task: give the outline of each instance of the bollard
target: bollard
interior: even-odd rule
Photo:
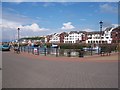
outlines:
[[[31,52],[31,47],[29,48],[30,50],[30,54]]]
[[[81,57],[81,51],[79,49],[79,53],[78,51],[79,54],[79,57]]]
[[[39,55],[39,46],[37,49],[37,55]]]
[[[20,51],[22,52],[22,47],[20,47]]]
[[[58,48],[56,48],[56,57],[58,57]]]
[[[32,54],[34,54],[34,48],[32,48]]]
[[[24,53],[25,51],[25,45],[24,47]]]
[[[28,54],[29,52],[29,45],[28,47]]]
[[[92,47],[91,50],[91,57],[93,55],[92,52]]]
[[[81,49],[79,52],[79,57],[84,57],[84,50]]]
[[[21,53],[21,47],[20,45],[19,50]]]
[[[21,47],[21,53],[22,51],[22,45]]]
[[[44,48],[44,54],[46,57],[46,48]]]

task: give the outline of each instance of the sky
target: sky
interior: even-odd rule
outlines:
[[[20,37],[37,36],[49,35],[50,34],[63,32],[78,31],[89,31],[87,32],[94,31],[99,31],[99,26],[100,28],[99,22],[102,21],[103,21],[103,29],[107,28],[108,27],[116,27],[118,24],[118,3],[116,2],[2,2],[2,23],[0,26],[1,28],[2,26],[2,39],[5,40],[12,40],[17,39],[17,28],[20,28]]]

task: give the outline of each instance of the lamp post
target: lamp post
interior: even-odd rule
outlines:
[[[18,49],[19,47],[19,34],[20,28],[16,29],[18,30]]]
[[[102,29],[103,21],[101,21],[99,22],[100,26],[100,42],[98,43],[102,44],[102,36],[101,38],[102,34]],[[100,47],[100,46],[99,45],[99,47]],[[99,49],[99,48],[98,47],[98,49]],[[101,48],[100,49],[101,51]]]

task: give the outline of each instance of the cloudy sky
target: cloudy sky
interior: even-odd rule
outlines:
[[[114,27],[117,25],[118,21],[118,3],[116,2],[53,2],[55,3],[51,2],[2,2],[2,25],[0,25],[1,28],[2,26],[2,39],[5,40],[10,40],[17,39],[17,29],[19,26],[20,30],[20,37],[35,36],[47,35],[49,34],[63,32],[63,31],[67,32],[75,30],[78,31],[98,31],[99,29],[99,21],[103,21],[103,28],[110,27],[110,26]]]

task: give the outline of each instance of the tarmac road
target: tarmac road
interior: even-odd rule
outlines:
[[[51,60],[53,59],[48,60],[45,58],[41,56],[35,56],[31,54],[18,54],[11,52],[3,52],[2,57],[2,62],[3,66],[2,75],[3,78],[2,85],[3,88],[117,88],[118,86],[118,62],[98,62],[90,61],[92,62],[83,61],[81,60],[80,62],[76,61],[68,60],[70,59],[64,61],[62,58],[59,58],[59,60]]]

